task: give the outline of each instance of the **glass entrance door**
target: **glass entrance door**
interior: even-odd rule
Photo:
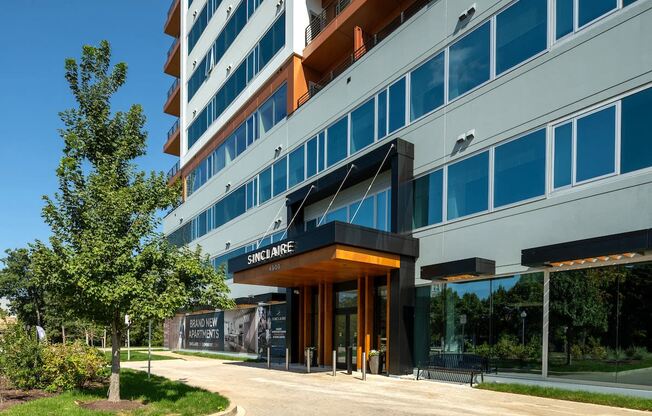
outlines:
[[[333,323],[334,327],[333,335],[337,358],[337,368],[346,368],[346,352],[348,347],[352,347],[352,360],[353,368],[356,369],[357,347],[357,289],[350,290],[341,290],[335,292],[334,319]]]

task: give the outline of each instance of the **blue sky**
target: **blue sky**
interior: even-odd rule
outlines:
[[[137,161],[143,170],[168,170],[175,161],[174,157],[162,153],[162,146],[174,118],[161,112],[167,91],[174,79],[161,71],[168,51],[173,39],[163,33],[163,26],[171,0],[22,0],[3,2],[0,14],[3,18],[0,27],[0,75],[3,82],[0,91],[0,172],[4,182],[0,202],[0,258],[5,249],[23,246],[36,239],[47,239],[50,230],[41,218],[42,194],[52,195],[57,189],[55,170],[61,155],[61,140],[57,132],[62,126],[57,113],[72,106],[73,102],[64,78],[64,59],[68,57],[79,58],[83,44],[97,45],[101,39],[108,39],[112,45],[114,62],[125,61],[129,67],[127,83],[113,101],[113,110],[126,110],[131,103],[142,103],[148,121],[146,127],[149,134],[147,156]]]

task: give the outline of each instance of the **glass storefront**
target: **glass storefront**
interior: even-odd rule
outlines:
[[[550,287],[550,316],[548,373],[550,377],[589,381],[652,386],[652,295],[652,264],[648,263],[558,272],[551,274]]]

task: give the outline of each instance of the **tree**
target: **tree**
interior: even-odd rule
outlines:
[[[19,319],[29,325],[42,325],[43,317],[45,310],[45,294],[41,283],[33,273],[31,267],[31,259],[34,248],[30,247],[28,248],[20,248],[12,250],[6,250],[7,257],[0,260],[4,264],[4,268],[0,272],[0,297],[6,298],[9,302],[10,311],[16,315]]]
[[[143,173],[136,168],[135,159],[145,154],[146,147],[145,118],[140,105],[132,105],[127,112],[111,111],[111,98],[126,82],[127,66],[123,62],[111,67],[111,53],[109,43],[104,40],[98,47],[84,46],[79,64],[73,59],[65,60],[66,78],[78,106],[60,114],[65,127],[59,132],[64,142],[63,155],[56,172],[59,180],[59,190],[53,198],[45,197],[44,218],[52,229],[51,248],[34,259],[35,266],[48,280],[48,287],[82,320],[86,319],[111,329],[112,361],[109,394],[109,401],[120,401],[120,351],[125,314],[136,315],[148,319],[161,319],[194,302],[204,302],[218,308],[230,307],[224,276],[213,269],[200,250],[178,249],[172,246],[156,230],[160,223],[158,212],[172,208],[180,199],[180,186],[169,186],[163,172]]]

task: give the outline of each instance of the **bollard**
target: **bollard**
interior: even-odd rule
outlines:
[[[312,350],[308,349],[306,351],[306,359],[307,369],[307,373],[310,373],[311,371],[311,351]]]
[[[332,372],[332,376],[336,377],[336,358],[337,360],[336,354],[336,350],[333,350],[332,355],[332,365],[333,367]]]
[[[286,371],[289,371],[289,348],[286,348],[286,352],[285,357],[286,358],[285,367]]]
[[[352,347],[350,346],[346,348],[346,360],[347,370],[347,374],[351,375],[352,373]]]
[[[267,365],[268,369],[271,369],[271,348],[269,347],[267,347]]]
[[[362,380],[365,381],[366,379],[366,353],[364,352],[362,352]]]

